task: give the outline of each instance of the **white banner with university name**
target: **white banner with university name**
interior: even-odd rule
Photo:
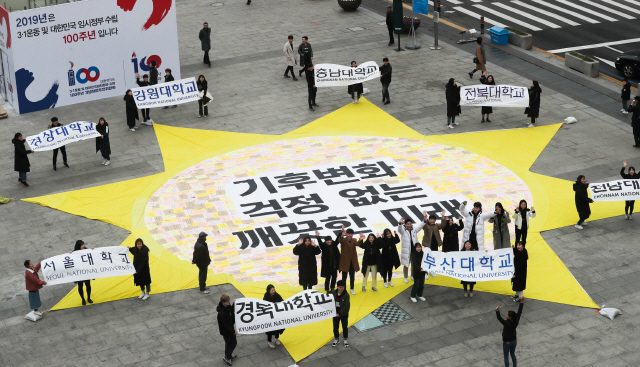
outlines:
[[[525,107],[529,106],[529,100],[528,89],[524,87],[505,85],[492,85],[478,84],[480,85],[464,86],[460,88],[460,106],[482,106],[505,107]]]
[[[372,61],[368,61],[356,67],[346,66],[334,64],[318,64],[314,66],[315,80],[316,87],[322,87],[345,86],[355,84],[374,79],[379,79],[380,75],[379,68],[376,62]]]
[[[74,122],[70,124],[53,128],[32,136],[27,136],[27,142],[33,151],[43,151],[52,150],[70,143],[101,136],[101,134],[95,130],[96,123],[84,121],[79,122]]]
[[[255,334],[278,330],[329,319],[336,315],[336,305],[333,296],[314,290],[305,290],[281,302],[274,303],[254,298],[240,298],[235,300],[235,318],[236,326],[238,334]]]
[[[134,99],[138,108],[151,108],[169,106],[200,100],[195,78],[191,77],[186,79],[177,80],[172,82],[164,83],[131,89],[133,94]]]
[[[593,201],[617,201],[640,200],[640,180],[636,179],[621,179],[619,180],[602,183],[589,184],[589,190]]]
[[[41,262],[41,268],[44,278],[48,285],[53,285],[85,280],[133,274],[136,272],[134,267],[130,260],[128,248],[123,246],[113,246],[109,247],[105,247],[75,251],[69,254],[58,255],[47,259]]]
[[[514,274],[513,253],[512,248],[494,250],[486,252],[480,251],[471,251],[447,252],[431,251],[427,248],[423,248],[424,251],[422,265],[422,269],[431,273],[442,275],[470,282],[500,280],[510,280]]]

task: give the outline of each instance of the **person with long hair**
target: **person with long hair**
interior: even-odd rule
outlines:
[[[533,80],[531,86],[529,89],[529,106],[525,110],[526,115],[532,119],[528,127],[535,127],[536,120],[539,116],[539,111],[541,102],[540,97],[542,91],[539,85],[538,81]]]
[[[423,293],[426,271],[422,269],[421,264],[422,264],[423,256],[422,245],[417,242],[413,248],[411,258],[412,274],[414,283],[411,290],[410,297],[411,301],[415,303],[418,300],[423,301],[427,300],[423,297]]]
[[[445,91],[447,110],[447,126],[452,129],[455,127],[452,125],[459,125],[455,120],[456,116],[461,115],[460,98],[460,86],[456,84],[455,79],[451,77],[446,85]]]
[[[355,83],[357,84],[352,84],[348,86],[348,92],[351,96],[352,100],[352,103],[355,104],[359,103],[360,96],[363,94],[363,84],[361,83]],[[356,61],[352,61],[351,63],[351,67],[353,68],[357,67],[357,65]]]
[[[334,289],[336,284],[340,259],[340,251],[338,247],[338,243],[340,236],[339,232],[334,241],[329,235],[325,237],[323,242],[318,231],[316,231],[316,237],[319,242],[319,246],[322,252],[321,261],[321,277],[325,277],[325,290],[327,293]]]
[[[522,243],[517,243],[513,248],[514,275],[513,275],[511,280],[512,284],[512,290],[516,292],[516,293],[512,298],[514,302],[516,302],[523,297],[523,292],[526,288],[527,273],[528,253],[525,247]]]
[[[583,229],[583,225],[587,225],[586,219],[590,217],[591,212],[590,205],[593,201],[588,195],[588,184],[584,175],[579,175],[576,181],[573,185],[573,189],[575,193],[575,203],[577,211],[579,216],[579,220],[575,227],[581,230]]]
[[[640,179],[640,173],[636,173],[635,168],[630,166],[627,173],[625,173],[625,167],[627,167],[627,161],[625,160],[621,169],[620,174],[623,179]],[[625,200],[625,219],[631,221],[634,207],[635,200]]]
[[[510,239],[510,235],[508,225],[511,221],[510,214],[504,210],[503,205],[498,201],[495,206],[494,216],[490,217],[488,221],[489,223],[493,223],[493,243],[494,249],[508,248],[511,246]]]
[[[126,104],[126,112],[127,124],[130,131],[134,132],[138,128],[136,125],[136,120],[139,120],[139,116],[137,106],[133,97],[131,88],[125,92],[124,98],[123,98]]]
[[[25,145],[26,141],[23,136],[20,132],[14,134],[14,138],[12,140],[12,144],[14,144],[14,170],[19,172],[18,182],[24,186],[29,187],[27,180],[27,173],[30,172],[30,162],[27,154],[32,154],[35,152],[32,150],[26,150]]]
[[[392,281],[391,281],[394,268],[397,269],[400,265],[400,260],[397,248],[397,244],[400,243],[400,238],[396,232],[392,233],[388,228],[383,231],[383,235],[379,237],[383,267],[382,271],[383,285],[386,289],[389,286],[393,287],[394,285]]]
[[[489,115],[494,112],[492,106],[482,106],[481,108],[481,112],[482,118],[481,123],[487,122],[491,124],[491,120],[489,119]],[[494,78],[492,75],[486,76],[486,78],[483,74],[480,79],[480,83],[487,85],[496,85]],[[485,116],[486,114],[486,118],[485,120]]]
[[[528,228],[530,224],[530,220],[536,216],[535,208],[528,209],[526,200],[522,199],[519,203],[518,207],[514,211],[515,233],[516,237],[515,240],[515,244],[520,242],[524,245],[526,245],[527,236],[528,232]]]
[[[362,293],[366,292],[366,288],[368,279],[370,273],[372,277],[372,291],[377,292],[377,272],[383,272],[383,265],[380,250],[380,242],[373,233],[370,233],[365,241],[363,235],[360,236],[359,247],[363,249],[364,251],[362,259],[362,272],[364,277],[362,284]]]
[[[483,40],[482,36],[478,36],[476,40],[477,41],[477,45],[474,59],[475,67],[469,74],[470,78],[472,79],[475,72],[479,70],[482,71],[482,75],[486,75],[486,55],[485,50],[483,44]]]
[[[487,251],[484,247],[484,221],[494,216],[494,212],[484,213],[482,211],[482,204],[476,201],[471,209],[467,209],[467,201],[464,201],[459,208],[459,212],[465,217],[465,225],[463,235],[463,242],[470,241],[474,250]]]
[[[503,326],[502,336],[503,344],[503,350],[505,366],[509,367],[509,353],[511,357],[514,367],[516,367],[517,361],[515,354],[515,350],[517,345],[517,338],[516,329],[519,323],[523,308],[523,304],[525,299],[523,296],[520,300],[519,308],[517,313],[511,310],[507,312],[506,320],[502,319],[499,308],[501,306],[496,306],[496,315],[498,320]]]
[[[96,154],[99,150],[103,158],[102,165],[110,165],[110,157],[111,151],[110,152],[109,130],[109,125],[103,117],[100,117],[99,122],[96,126],[96,131],[102,135],[96,138]]]
[[[142,239],[137,238],[134,246],[129,248],[129,252],[134,256],[133,261],[133,265],[136,271],[133,276],[135,285],[140,287],[142,292],[138,299],[147,300],[150,296],[150,288],[151,280],[149,262],[149,248],[144,244]]]
[[[317,265],[316,255],[321,255],[321,248],[308,236],[300,239],[293,249],[293,254],[298,256],[298,263],[299,283],[303,288],[303,290],[309,289],[318,284]]]
[[[473,293],[473,289],[476,283],[477,282],[470,282],[462,280],[461,283],[463,285],[464,293],[464,297],[474,297]],[[465,241],[463,248],[459,251],[477,251],[472,248],[472,245],[470,241]],[[466,290],[469,288],[469,291]]]
[[[269,284],[266,289],[266,292],[263,297],[263,300],[274,303],[279,302],[283,302],[283,298],[277,293],[275,287],[271,284]],[[281,329],[279,330],[275,330],[266,332],[268,344],[269,347],[273,349],[277,346],[282,345],[278,337],[283,333],[285,329]],[[272,341],[275,336],[275,345]]]
[[[81,298],[83,306],[87,304],[87,300],[91,305],[93,302],[91,299],[91,283],[90,279],[85,279],[87,280],[76,281],[78,292]],[[74,247],[74,251],[68,252],[70,253],[81,250],[86,250],[86,244],[81,240],[77,240]],[[85,301],[83,288],[85,288],[87,297]],[[94,247],[91,247],[91,250],[94,250]]]
[[[199,93],[203,93],[202,94],[198,101],[199,107],[199,117],[208,117],[208,103],[210,102],[210,98],[207,96],[208,88],[208,84],[204,75],[199,75],[197,82],[197,86]]]
[[[443,252],[458,251],[460,250],[459,241],[459,237],[458,232],[464,229],[463,217],[459,216],[457,225],[454,221],[452,216],[446,217],[446,225],[441,232],[443,232],[442,249]]]

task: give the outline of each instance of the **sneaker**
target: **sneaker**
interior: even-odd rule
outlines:
[[[451,129],[454,129],[454,126],[453,125],[449,125],[447,126]]]
[[[473,292],[470,292],[469,295],[469,297],[473,298],[474,294],[473,296]]]
[[[204,116],[202,115],[201,113],[198,117],[200,118]]]
[[[133,129],[138,129],[139,127],[140,126],[134,125]]]
[[[357,102],[354,100],[353,99],[352,104],[355,104]]]
[[[208,117],[208,114],[205,114],[204,117]]]
[[[430,276],[435,278],[436,277],[438,276],[434,273],[429,272],[431,273],[429,273]]]
[[[366,288],[363,286],[362,287],[362,291],[363,293],[366,292]]]
[[[359,98],[358,101],[357,99],[355,103],[358,104],[359,104]]]
[[[530,123],[526,126],[529,127],[535,127],[535,125]]]
[[[390,281],[388,282],[389,286],[393,287],[394,286],[393,282]]]
[[[105,159],[102,160],[104,161],[100,164],[104,165],[105,164],[107,160]]]
[[[453,122],[454,125],[459,125],[459,123],[457,122]]]
[[[383,285],[385,288],[388,288],[388,286],[387,282],[384,282]]]
[[[468,298],[468,293],[469,292],[465,291],[464,296],[466,298]]]
[[[408,278],[405,277],[404,279],[404,283],[408,283]]]
[[[272,342],[268,342],[268,346],[272,349],[276,348],[275,347],[275,346]]]
[[[344,343],[344,347],[347,348],[349,347],[348,339],[347,341],[345,338]]]
[[[581,230],[584,228],[581,226],[576,224],[575,227],[576,228]]]
[[[628,111],[624,110],[622,110],[622,113],[626,115],[626,114],[630,113]]]
[[[632,220],[632,214],[629,214],[629,220]]]
[[[519,296],[517,295],[513,295],[515,296],[511,296],[511,298],[514,302],[518,302],[519,300]]]
[[[275,344],[279,346],[280,345],[282,344],[278,338],[275,339]]]
[[[582,225],[585,226],[589,225],[588,224],[585,220]]]
[[[140,296],[137,298],[142,299],[145,295],[147,293],[144,292],[142,292]]]
[[[237,359],[239,357],[236,355],[232,355],[231,359],[232,361]]]
[[[223,357],[223,360],[227,365],[232,366],[232,364],[231,360],[230,360],[225,357]]]
[[[334,341],[332,343],[332,347],[334,347],[338,345],[339,341],[339,339],[334,339]]]
[[[377,287],[372,287],[372,289],[374,292],[378,292],[379,291],[375,288]]]
[[[429,278],[429,273],[425,273],[425,280],[428,280]]]
[[[19,183],[26,187],[30,186],[26,183],[27,182],[20,180],[22,179],[18,179]]]
[[[209,290],[205,290],[203,291],[199,291],[199,293],[204,294],[209,294],[210,293]]]
[[[423,302],[427,300],[423,297],[418,297],[418,300],[423,301]]]
[[[629,219],[629,215],[627,214],[625,214],[625,220],[628,220]]]
[[[64,162],[63,164],[66,168],[70,168],[68,164],[66,163],[68,162]]]
[[[410,298],[412,302],[416,303],[417,301],[417,299],[412,297]]]
[[[33,311],[34,313],[35,314],[39,316],[42,316],[43,314],[42,310],[39,310],[35,311],[35,310]]]
[[[294,75],[292,81],[298,81],[298,80]]]
[[[354,289],[350,289],[351,294],[353,295],[357,294],[356,293]]]
[[[106,166],[110,165],[111,161],[110,163],[110,160],[107,160],[104,165]]]
[[[148,299],[150,296],[150,294],[146,293],[144,297],[142,299],[143,301]]]

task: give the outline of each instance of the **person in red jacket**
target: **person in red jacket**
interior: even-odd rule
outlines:
[[[39,295],[39,289],[48,283],[39,279],[38,272],[42,266],[40,262],[34,267],[32,262],[29,260],[25,260],[24,265],[26,269],[25,272],[26,289],[29,291],[29,296],[28,296],[30,307],[37,316],[42,316],[42,311],[40,310],[41,304],[40,296]]]

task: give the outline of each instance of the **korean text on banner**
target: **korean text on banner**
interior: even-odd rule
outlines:
[[[198,100],[200,99],[196,85],[195,77],[183,79],[167,83],[164,83],[131,89],[138,108],[149,108],[169,106]]]
[[[640,200],[640,180],[636,179],[623,179],[619,180],[603,183],[589,184],[589,189],[591,197],[594,201],[617,201]]]
[[[429,272],[471,282],[501,280],[510,280],[514,274],[513,255],[513,248],[506,248],[485,252],[479,251],[441,252],[424,249],[422,265],[422,269]]]
[[[525,87],[521,87],[505,85],[481,85],[465,86],[461,87],[460,95],[461,99],[460,106],[466,106],[521,107],[525,107],[529,106],[529,100],[528,89]]]
[[[58,255],[42,261],[41,268],[47,285],[54,285],[92,279],[102,278],[133,274],[136,272],[134,267],[130,260],[128,248],[121,246],[112,246],[110,247],[105,247],[75,251],[69,254]]]
[[[356,67],[345,66],[334,64],[318,64],[314,66],[315,76],[315,83],[316,87],[322,87],[345,86],[355,84],[374,79],[378,79],[380,76],[378,65],[373,61],[368,61]]]
[[[55,149],[70,143],[101,136],[101,134],[95,130],[95,123],[91,122],[82,121],[80,122],[74,122],[65,126],[61,126],[47,130],[36,135],[30,136],[26,138],[31,150],[36,151],[45,151]]]
[[[412,4],[413,6],[413,12],[421,14],[428,15],[428,9],[429,3],[428,5],[428,0],[413,0]]]
[[[281,302],[274,303],[254,298],[240,298],[235,301],[235,317],[236,327],[239,334],[255,334],[282,329],[329,319],[336,315],[336,305],[333,296],[314,290],[305,290]]]

